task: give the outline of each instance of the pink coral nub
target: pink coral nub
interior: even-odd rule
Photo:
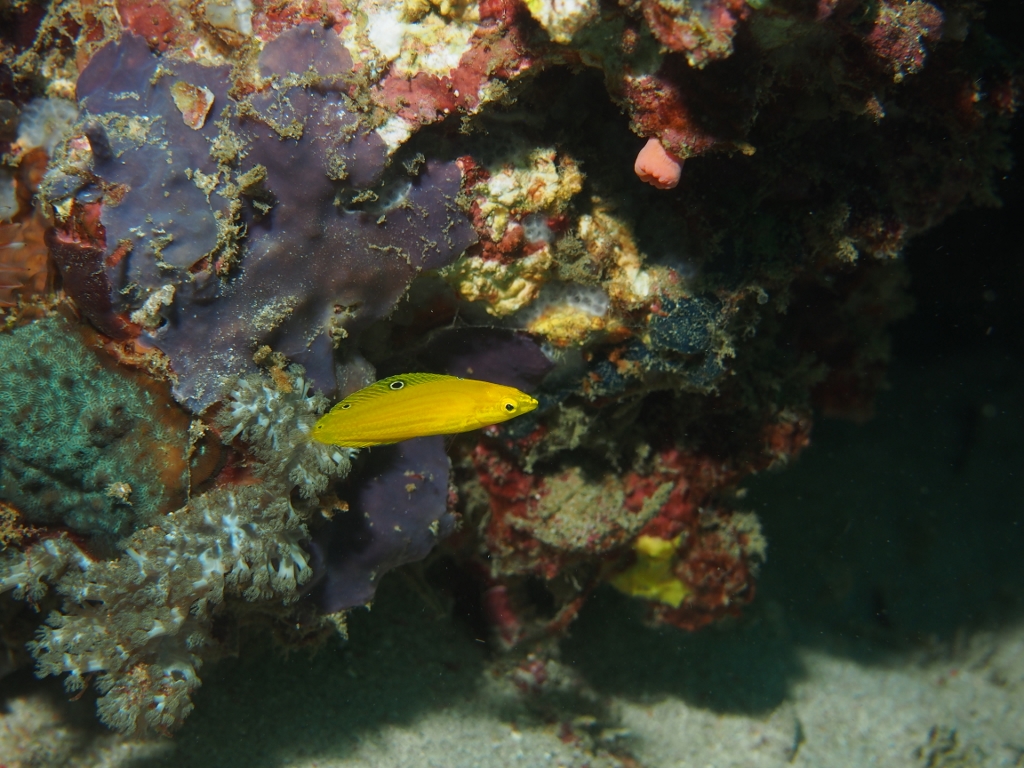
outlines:
[[[638,177],[643,181],[659,189],[670,189],[676,187],[680,179],[682,167],[682,162],[669,155],[657,138],[650,138],[645,146],[639,153],[635,162],[634,169]]]

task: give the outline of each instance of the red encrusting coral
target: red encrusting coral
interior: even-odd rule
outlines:
[[[779,464],[784,464],[797,456],[810,445],[811,418],[806,414],[783,412],[779,419],[766,425],[763,430],[765,451],[771,458],[769,467]]]
[[[746,542],[733,542],[714,534],[699,536],[692,545],[684,548],[679,554],[679,561],[674,570],[675,574],[687,587],[688,593],[682,604],[676,608],[655,602],[649,603],[648,610],[654,620],[688,631],[695,631],[728,615],[738,615],[740,608],[753,600],[756,588],[748,558],[728,551],[734,544],[741,546]]]
[[[691,65],[699,67],[711,61],[729,56],[732,52],[732,41],[735,34],[737,23],[749,16],[750,8],[745,0],[692,0],[692,4],[684,2],[682,13],[678,2],[667,3],[660,0],[642,0],[641,6],[644,19],[659,42],[670,50],[686,54]]]
[[[254,0],[253,4],[252,25],[254,34],[262,40],[267,41],[275,38],[286,30],[304,23],[315,22],[339,32],[347,25],[349,17],[348,9],[338,0],[300,0],[296,2],[281,2],[277,0]]]
[[[704,70],[696,70],[678,57],[665,57],[660,67],[652,74],[635,74],[629,71],[624,72],[612,94],[623,106],[630,117],[633,130],[641,135],[659,139],[663,147],[670,155],[681,160],[719,150],[749,152],[747,137],[757,112],[758,81],[764,77],[747,57],[733,57]],[[736,88],[735,82],[744,82],[744,87]]]
[[[557,622],[530,622],[516,606],[517,579],[523,576],[541,577],[549,584],[597,557],[605,562],[603,577],[608,579],[634,562],[627,545],[640,535],[667,541],[679,539],[672,572],[685,585],[686,597],[678,608],[651,601],[648,606],[653,619],[694,630],[738,609],[753,598],[755,568],[763,557],[763,540],[752,515],[733,512],[715,501],[749,473],[794,457],[809,444],[810,418],[785,413],[775,422],[765,425],[763,451],[748,465],[738,468],[730,463],[671,447],[658,453],[645,474],[630,470],[609,481],[601,496],[622,499],[619,517],[606,517],[600,513],[601,503],[586,495],[577,500],[563,492],[574,476],[572,470],[551,475],[525,472],[490,441],[479,441],[470,455],[477,481],[487,494],[488,510],[479,529],[490,566],[485,602],[496,630],[507,646],[569,622],[582,605],[594,582],[590,580],[561,604]],[[561,534],[552,534],[545,499],[558,497],[556,516],[577,516],[579,521],[561,520]],[[647,522],[631,531],[628,521],[630,515]],[[577,525],[587,532],[579,538],[564,532]]]
[[[78,307],[94,326],[113,339],[124,340],[139,333],[123,314],[115,313],[110,294],[110,284],[105,275],[107,242],[105,229],[101,220],[103,204],[100,200],[83,203],[73,200],[69,214],[64,221],[49,229],[46,234],[46,242],[65,283],[75,287],[75,299]]]
[[[895,77],[900,79],[909,74],[915,74],[923,68],[927,52],[926,43],[936,43],[940,39],[944,16],[936,6],[923,0],[883,0],[879,5],[872,29],[865,39],[866,43],[885,64]]]
[[[503,644],[507,647],[512,647],[518,644],[523,638],[524,630],[523,623],[518,613],[511,604],[508,586],[498,583],[484,590],[483,597],[483,605],[486,618]]]
[[[177,42],[177,38],[182,32],[182,20],[176,17],[166,3],[159,0],[118,0],[117,9],[125,28],[145,38],[153,49],[164,51]]]
[[[471,223],[478,236],[478,241],[472,245],[467,253],[479,256],[486,260],[507,264],[543,246],[543,243],[531,244],[526,241],[524,230],[517,220],[513,226],[507,226],[500,239],[496,241],[491,237],[491,227],[481,208],[482,198],[476,193],[475,188],[486,183],[492,174],[485,167],[468,155],[458,159],[458,165],[462,173],[462,192],[470,201],[467,212]]]
[[[540,543],[512,525],[514,519],[526,519],[530,498],[537,499],[541,492],[535,489],[541,478],[524,472],[511,461],[490,450],[482,443],[478,443],[472,454],[472,459],[480,482],[489,495],[491,514],[484,531],[488,551],[493,552],[503,550],[515,553],[519,560],[533,562],[539,554],[541,547]],[[554,576],[560,567],[553,562],[539,567],[540,572]]]
[[[484,88],[508,80],[530,69],[535,61],[523,39],[518,27],[499,23],[489,23],[481,26],[471,38],[469,50],[463,53],[457,66],[445,75],[422,72],[391,71],[373,90],[374,100],[390,113],[401,117],[416,127],[430,124],[458,111],[469,111],[478,108]]]
[[[479,10],[481,19],[488,22],[497,23],[508,29],[521,20],[529,19],[529,12],[524,2],[520,0],[481,0]]]

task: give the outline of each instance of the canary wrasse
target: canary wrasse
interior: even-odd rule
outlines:
[[[423,373],[410,373],[385,378],[346,397],[319,419],[313,430],[313,438],[320,442],[345,447],[358,448],[394,443],[422,436],[458,433],[496,424],[534,410],[539,405],[535,399],[517,389],[489,382],[444,375]]]

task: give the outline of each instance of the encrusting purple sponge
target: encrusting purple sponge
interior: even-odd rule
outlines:
[[[369,452],[366,465],[341,493],[348,501],[349,509],[337,515],[315,535],[309,546],[313,553],[314,572],[322,574],[312,594],[322,611],[330,613],[369,603],[373,598],[380,578],[388,571],[403,564],[423,559],[435,545],[454,530],[455,518],[448,509],[450,463],[444,449],[444,437],[431,436],[373,448]]]
[[[352,61],[335,34],[315,24],[289,29],[264,47],[258,62],[262,83],[232,83],[229,70],[151,55],[143,39],[129,34],[99,50],[80,77],[78,94],[83,116],[78,133],[92,148],[92,168],[86,173],[70,159],[51,174],[43,192],[61,216],[51,243],[67,289],[95,325],[111,335],[124,335],[127,317],[149,329],[152,342],[169,356],[177,380],[175,395],[198,412],[218,398],[224,377],[253,371],[252,353],[264,344],[302,364],[317,387],[330,394],[335,388],[333,350],[336,342],[351,343],[366,326],[388,314],[419,272],[449,265],[477,236],[455,204],[462,176],[455,162],[426,162],[417,176],[403,175],[385,190],[379,183],[388,158],[381,138],[363,126],[344,92]]]

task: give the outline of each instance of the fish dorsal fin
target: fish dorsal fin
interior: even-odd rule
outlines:
[[[408,373],[388,377],[357,391],[345,398],[333,407],[331,411],[345,410],[355,404],[375,400],[379,398],[402,390],[407,386],[412,387],[421,384],[446,380],[456,381],[458,377],[441,374],[427,373]]]

